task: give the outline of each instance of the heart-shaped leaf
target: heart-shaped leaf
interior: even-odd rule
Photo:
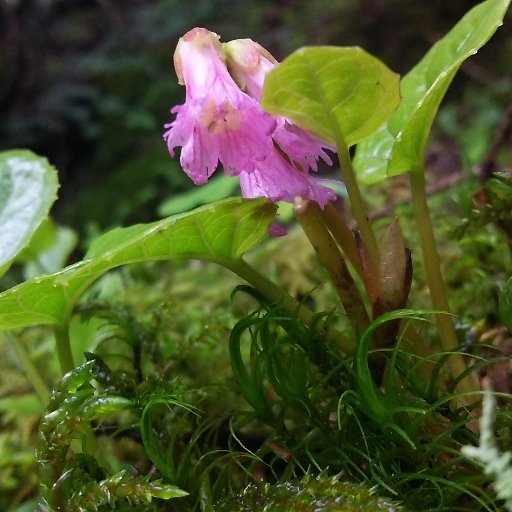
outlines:
[[[262,103],[263,108],[274,115],[280,115],[290,119],[301,127],[314,133],[321,139],[332,144],[336,143],[336,132],[340,131],[348,147],[355,144],[372,133],[390,116],[399,103],[399,77],[377,59],[360,48],[354,47],[305,47],[294,52],[267,75],[263,92]]]
[[[0,294],[0,331],[40,324],[62,324],[68,319],[72,309],[84,291],[99,277],[110,269],[126,264],[144,261],[174,258],[186,258],[201,259],[216,262],[229,268],[238,261],[244,253],[257,245],[266,235],[275,215],[276,206],[265,199],[248,200],[233,198],[200,208],[188,213],[174,216],[154,223],[114,229],[96,240],[82,261],[54,274],[36,277]]]
[[[40,157],[27,150],[13,150],[0,153],[0,276],[6,271],[14,258],[29,242],[35,231],[48,214],[50,208],[57,196],[58,184],[58,179],[56,171],[45,158]]]
[[[511,0],[488,0],[471,9],[448,34],[435,44],[422,60],[404,77],[401,83],[402,102],[395,112],[373,135],[358,146],[354,163],[359,178],[366,183],[376,183],[386,178],[408,172],[418,172],[422,169],[426,145],[434,118],[447,89],[461,64],[487,42],[501,24]]]

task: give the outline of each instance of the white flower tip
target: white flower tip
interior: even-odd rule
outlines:
[[[187,32],[179,39],[173,58],[174,65],[180,86],[185,84],[183,68],[183,61],[190,55],[191,47],[192,46],[196,49],[205,49],[203,50],[213,49],[223,61],[225,59],[220,41],[220,36],[214,32],[202,27],[195,27]]]
[[[226,55],[228,67],[231,73],[240,87],[245,90],[247,81],[257,79],[258,84],[261,89],[266,72],[279,63],[264,47],[250,39],[237,39],[227,42],[222,45]]]

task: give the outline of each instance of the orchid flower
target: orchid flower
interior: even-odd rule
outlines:
[[[174,63],[179,82],[186,87],[186,103],[174,107],[171,111],[177,117],[164,127],[168,130],[164,134],[171,156],[174,156],[174,147],[181,146],[180,162],[185,172],[196,185],[204,184],[216,169],[220,162],[228,175],[239,176],[243,197],[266,197],[273,201],[282,200],[292,202],[298,197],[315,201],[323,208],[326,203],[335,199],[334,193],[308,174],[310,166],[316,171],[316,163],[319,157],[331,163],[321,144],[314,137],[281,118],[276,118],[262,110],[257,93],[259,81],[263,85],[264,76],[254,76],[256,95],[242,90],[228,70],[225,52],[218,35],[203,28],[194,28],[180,38],[174,56]]]

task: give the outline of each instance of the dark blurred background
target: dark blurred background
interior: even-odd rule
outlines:
[[[262,43],[280,60],[302,44],[359,45],[378,56],[394,70],[404,73],[468,10],[478,2],[467,0],[255,0],[0,0],[0,149],[25,147],[47,157],[59,170],[62,186],[54,214],[58,221],[82,232],[92,223],[99,229],[121,224],[154,220],[162,201],[191,187],[190,182],[180,170],[178,160],[170,158],[162,138],[163,124],[170,119],[169,108],[183,101],[183,89],[177,85],[172,62],[173,52],[179,36],[194,26],[204,26],[220,34],[223,40],[248,37]],[[511,24],[500,30],[491,43],[466,65],[458,77],[446,101],[440,129],[447,139],[459,139],[460,144],[473,148],[476,141],[489,138],[510,98]],[[471,133],[469,137],[458,137],[462,133]]]

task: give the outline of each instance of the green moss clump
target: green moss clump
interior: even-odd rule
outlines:
[[[374,494],[373,490],[359,484],[339,481],[338,477],[315,477],[308,476],[299,481],[274,484],[250,485],[241,493],[228,500],[216,505],[215,510],[221,512],[320,512],[328,511],[349,512],[407,512],[403,507],[386,498],[382,498]]]

